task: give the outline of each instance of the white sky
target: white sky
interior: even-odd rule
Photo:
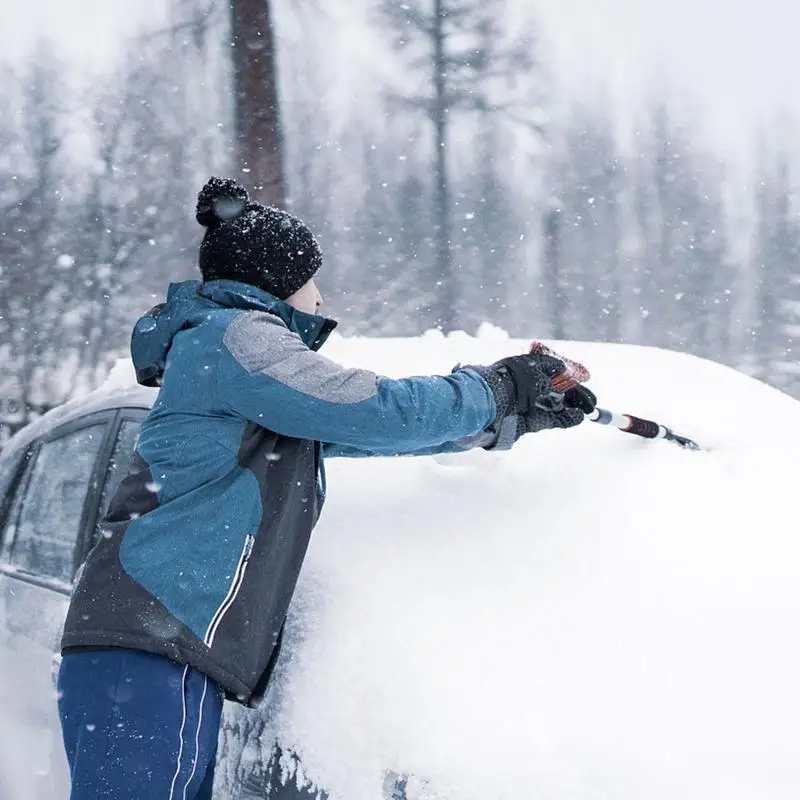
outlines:
[[[800,95],[793,84],[800,71],[800,49],[795,42],[800,25],[800,4],[787,0],[532,0],[515,0],[522,8],[535,8],[548,46],[556,59],[556,75],[574,89],[586,91],[598,83],[608,83],[615,98],[625,103],[642,95],[642,86],[651,85],[654,76],[665,75],[682,91],[688,89],[702,127],[709,131],[723,152],[744,152],[760,119],[768,124],[778,108],[800,118]],[[117,50],[122,37],[150,19],[157,25],[164,0],[3,0],[0,4],[0,51],[15,56],[23,52],[39,30],[52,38],[67,59],[84,68],[106,63]],[[356,0],[344,0],[335,17],[348,7],[357,8]]]
[[[44,34],[55,42],[58,50],[64,57],[82,67],[105,63],[117,52],[121,38],[128,33],[133,33],[149,15],[163,7],[163,0],[1,0],[0,5],[0,52],[15,57],[25,52],[38,33]]]
[[[573,85],[591,85],[596,75],[609,79],[617,95],[626,98],[641,96],[643,84],[650,84],[654,76],[666,74],[682,89],[692,93],[704,126],[708,126],[723,147],[738,150],[762,118],[767,123],[779,109],[796,118],[800,112],[800,95],[796,88],[796,78],[800,72],[800,47],[796,44],[800,22],[800,4],[787,0],[537,0],[538,12],[555,49],[560,75]]]

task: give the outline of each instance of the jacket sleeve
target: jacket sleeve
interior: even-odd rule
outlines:
[[[241,312],[229,323],[223,338],[217,385],[218,402],[224,409],[285,436],[315,440],[376,455],[389,455],[437,448],[480,433],[493,421],[496,414],[494,397],[487,383],[473,370],[460,370],[447,376],[430,376],[393,379],[380,377],[367,370],[345,368],[307,348],[303,341],[271,315],[257,312]]]
[[[491,432],[483,430],[474,435],[465,437],[456,441],[449,441],[441,444],[410,451],[397,451],[389,453],[373,450],[366,450],[351,446],[329,443],[323,443],[323,454],[325,458],[358,458],[390,455],[395,456],[425,456],[445,454],[454,454],[463,453],[474,448],[491,445],[495,440],[495,435]]]

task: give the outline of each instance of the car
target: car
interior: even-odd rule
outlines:
[[[514,796],[717,797],[796,798],[800,776],[792,735],[800,715],[800,652],[789,635],[800,611],[796,565],[800,552],[793,526],[794,456],[800,446],[800,405],[795,399],[721,364],[653,348],[597,343],[551,343],[593,368],[592,386],[605,408],[635,411],[696,439],[704,450],[695,452],[592,425],[531,436],[505,455],[477,451],[419,459],[338,459],[330,471],[327,505],[311,544],[287,622],[284,647],[265,705],[257,711],[226,703],[218,755],[216,797],[290,800],[319,795],[305,781],[312,778],[332,797],[395,800],[469,800]],[[122,475],[155,392],[119,383],[47,414],[9,440],[0,462],[0,799],[67,797],[54,687],[58,642],[74,571],[87,553],[106,504]],[[483,364],[528,345],[521,340],[435,336],[406,339],[333,338],[331,357],[400,376],[416,370],[433,373],[460,359]]]
[[[53,410],[11,437],[0,457],[0,650],[0,698],[3,710],[3,731],[0,735],[0,796],[6,800],[48,800],[69,795],[69,779],[57,711],[56,682],[60,662],[59,641],[75,574],[98,536],[99,523],[120,481],[125,476],[142,421],[156,396],[155,390],[140,387],[97,392]],[[229,707],[225,710],[218,760],[216,793],[221,797],[250,798],[276,797],[284,800],[319,796],[307,788],[299,788],[293,780],[283,783],[279,766],[283,755],[276,744],[268,760],[263,757],[261,748],[247,747],[249,739],[259,736],[263,723],[258,712]]]

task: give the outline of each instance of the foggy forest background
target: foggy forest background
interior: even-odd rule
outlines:
[[[558,97],[535,19],[510,19],[504,0],[376,1],[370,18],[369,47],[385,53],[386,67],[333,88],[326,71],[324,9],[304,0],[287,9],[276,3],[275,20],[286,207],[311,224],[327,257],[320,279],[328,315],[339,318],[344,335],[413,336],[433,328],[474,333],[486,321],[516,336],[640,343],[692,353],[726,363],[800,397],[800,379],[794,337],[800,335],[800,239],[793,169],[798,154],[781,118],[759,121],[749,180],[719,158],[703,134],[703,118],[678,100],[670,84],[655,85],[632,125],[622,130],[600,90]],[[230,153],[234,130],[230,20],[224,3],[171,0],[168,24],[135,34],[118,64],[90,84],[75,84],[51,43],[43,41],[25,64],[0,64],[0,338],[3,367],[0,395],[5,420],[17,423],[99,383],[126,348],[134,319],[163,297],[168,282],[197,276],[195,258],[202,230],[193,218],[196,194],[210,174],[234,174],[247,185],[251,176],[238,170]]]

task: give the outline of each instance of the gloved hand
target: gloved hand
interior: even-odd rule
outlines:
[[[574,393],[574,406],[567,404],[566,395],[556,395],[562,399],[558,406],[551,409],[546,407],[548,397],[554,394],[552,378],[566,370],[564,363],[558,359],[539,353],[529,353],[503,359],[489,366],[467,366],[484,378],[493,392],[497,409],[496,420],[486,429],[492,436],[491,440],[483,446],[487,449],[509,449],[523,434],[548,429],[573,427],[584,420],[583,406],[578,404],[582,397]]]
[[[583,413],[588,415],[595,410],[597,403],[597,399],[593,392],[583,385],[579,384],[565,392],[564,397],[564,405],[569,408],[580,409]]]
[[[595,410],[597,400],[593,392],[581,384],[590,378],[590,374],[588,370],[583,364],[564,357],[539,341],[534,341],[531,346],[530,353],[542,356],[549,356],[558,361],[562,362],[564,369],[552,376],[553,392],[547,397],[544,403],[541,397],[538,402],[549,410],[557,411],[563,407],[578,408],[588,415]]]

